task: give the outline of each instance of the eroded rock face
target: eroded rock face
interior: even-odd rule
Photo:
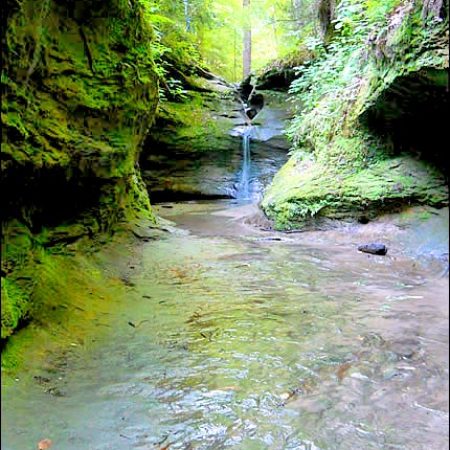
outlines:
[[[448,72],[444,69],[425,68],[396,78],[363,114],[361,121],[374,133],[382,136],[392,146],[392,150],[398,154],[403,152],[432,163],[441,169],[448,180],[448,169],[446,165],[446,151],[441,144],[447,139],[445,134],[448,109]]]
[[[7,193],[2,210],[2,291],[6,292],[7,304],[2,313],[2,338],[9,335],[29,311],[29,297],[41,267],[36,263],[35,252],[65,242],[70,243],[82,236],[93,236],[96,232],[110,230],[121,220],[142,214],[150,218],[150,206],[146,190],[136,166],[140,145],[154,117],[157,101],[157,80],[151,56],[152,30],[143,17],[143,11],[138,1],[43,1],[26,0],[19,2],[10,2],[3,42],[2,101],[2,191]]]
[[[221,85],[220,90],[208,80],[202,80],[203,88],[209,86],[209,92],[195,93],[191,92],[188,100],[183,103],[167,103],[162,105],[159,117],[146,142],[140,164],[152,201],[182,200],[214,198],[235,198],[242,160],[242,133],[248,126],[248,121],[244,115],[243,105],[233,86]],[[264,98],[264,106],[254,118],[251,137],[252,171],[253,175],[252,180],[254,191],[259,191],[268,184],[277,170],[287,160],[287,152],[290,146],[284,134],[284,129],[289,116],[285,94],[264,91],[256,92]]]
[[[139,176],[135,170],[139,146],[153,118],[157,100],[157,82],[150,54],[151,30],[141,17],[142,11],[137,2],[131,2],[125,6],[117,0],[102,2],[35,2],[23,1],[10,15],[5,37],[2,115],[3,133],[2,154],[3,188],[9,191],[5,218],[19,217],[24,206],[31,215],[30,219],[35,225],[34,212],[44,217],[65,206],[62,198],[50,199],[51,193],[68,187],[68,203],[72,203],[71,210],[61,220],[71,220],[86,209],[103,204],[105,211],[100,221],[112,222],[117,218],[118,206],[132,189],[138,189],[135,179]]]
[[[345,86],[325,94],[310,109],[302,114],[300,124],[296,130],[297,149],[289,161],[275,177],[262,202],[263,210],[279,229],[293,229],[320,223],[322,219],[336,219],[355,220],[365,217],[371,219],[383,213],[399,211],[411,204],[441,207],[448,205],[448,175],[444,167],[441,149],[444,111],[448,108],[447,92],[448,76],[448,32],[445,27],[446,22],[429,8],[425,18],[421,3],[409,3],[393,9],[386,24],[370,34],[343,64],[342,77],[335,83]]]

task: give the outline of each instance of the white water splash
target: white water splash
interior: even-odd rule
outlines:
[[[246,128],[242,135],[242,149],[243,153],[242,166],[241,172],[240,179],[236,187],[236,198],[243,200],[250,200],[251,198],[250,182],[251,176],[251,151],[250,146],[251,140],[252,126]]]

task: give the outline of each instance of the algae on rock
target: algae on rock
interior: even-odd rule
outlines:
[[[158,84],[152,54],[153,31],[145,16],[142,4],[136,0],[80,1],[76,2],[47,0],[40,2],[26,0],[10,3],[3,32],[2,105],[2,190],[7,193],[2,212],[2,338],[10,335],[21,321],[30,314],[34,287],[49,258],[38,258],[42,252],[49,256],[56,246],[73,242],[83,236],[93,237],[99,232],[109,232],[120,222],[142,215],[154,221],[147,193],[138,168],[139,153],[144,137],[154,118],[158,97]]]
[[[155,126],[150,132],[142,153],[140,166],[154,201],[232,198],[238,196],[240,173],[242,166],[242,135],[247,126],[243,104],[235,87],[216,79],[196,78],[194,86],[186,90],[185,97],[182,101],[161,101]],[[291,116],[289,107],[286,103],[287,93],[276,91],[258,91],[258,95],[264,96],[264,107],[252,121],[251,138],[252,170],[251,181],[255,196],[268,184],[277,170],[286,161],[289,147],[284,131],[287,120]],[[194,90],[201,86],[202,91]]]
[[[262,208],[280,229],[295,228],[324,217],[331,218],[357,218],[394,210],[409,204],[425,204],[440,206],[448,204],[447,175],[443,166],[443,150],[436,152],[445,127],[443,113],[447,108],[448,56],[448,12],[442,4],[440,8],[431,8],[421,1],[373,3],[371,8],[363,1],[351,2],[342,0],[336,8],[336,35],[319,60],[304,69],[302,76],[292,83],[291,91],[302,103],[303,111],[298,113],[290,128],[290,135],[294,142],[294,151],[290,160],[274,179],[262,202]]]
[[[151,193],[152,198],[158,200],[226,197],[227,180],[232,180],[237,170],[235,156],[241,141],[230,135],[230,131],[236,126],[245,123],[242,106],[238,100],[235,88],[219,78],[207,73],[200,75],[183,75],[184,97],[176,99],[163,99],[160,103],[155,124],[144,145],[140,163],[145,181]]]

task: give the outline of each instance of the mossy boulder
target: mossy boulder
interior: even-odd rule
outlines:
[[[277,229],[291,229],[320,224],[323,218],[340,219],[372,219],[383,213],[400,211],[403,207],[413,204],[423,204],[439,207],[447,204],[448,192],[443,175],[433,165],[418,161],[407,155],[381,160],[369,165],[365,169],[348,171],[325,164],[291,158],[276,176],[271,187],[264,198],[263,206],[267,215],[275,220]]]
[[[374,216],[412,204],[425,204],[443,206],[448,204],[448,185],[441,140],[444,135],[444,113],[447,109],[448,57],[448,16],[441,17],[420,2],[396,5],[387,17],[374,19],[368,30],[355,32],[347,16],[338,20],[339,26],[347,30],[335,39],[334,46],[309,72],[309,83],[302,79],[297,83],[308,83],[309,93],[297,89],[294,82],[293,89],[305,109],[298,113],[291,126],[290,133],[294,143],[294,151],[290,160],[274,179],[262,202],[262,208],[280,229],[301,227],[324,218],[356,219],[362,216]],[[370,14],[362,8],[360,14]]]

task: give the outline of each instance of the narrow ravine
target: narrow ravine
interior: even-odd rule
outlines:
[[[1,210],[1,450],[442,450],[449,446],[449,203],[444,120],[448,107],[448,2],[441,0],[183,0],[142,0],[62,1],[8,0],[2,36],[2,180],[7,199]]]

